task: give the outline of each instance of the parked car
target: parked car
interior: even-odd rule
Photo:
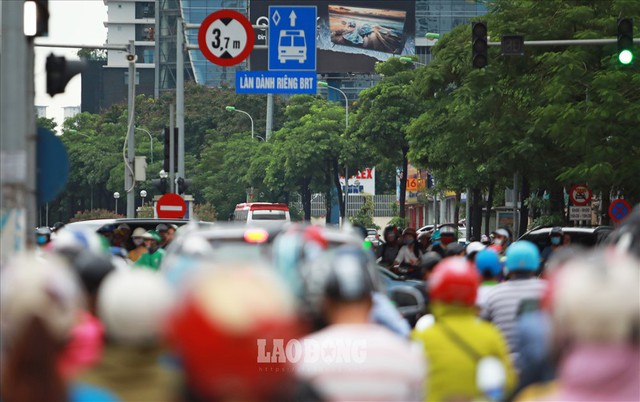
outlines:
[[[382,242],[378,233],[377,229],[373,228],[369,228],[368,230],[367,228],[367,235],[365,239],[371,242],[372,246],[377,247],[382,243]]]
[[[613,229],[613,228],[609,226],[589,227],[562,227],[562,230],[565,236],[569,235],[571,244],[578,244],[589,248],[594,247],[600,244],[606,239]],[[519,238],[519,240],[527,240],[532,242],[537,245],[541,252],[546,247],[550,245],[550,240],[549,235],[552,227],[537,227],[529,231]]]

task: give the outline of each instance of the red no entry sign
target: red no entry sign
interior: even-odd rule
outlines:
[[[198,34],[198,42],[200,50],[207,59],[216,65],[225,66],[232,66],[238,64],[247,58],[253,49],[255,38],[253,29],[249,20],[242,14],[237,11],[226,9],[215,12],[206,17],[200,27]]]
[[[169,193],[164,195],[157,201],[156,206],[156,210],[158,218],[165,219],[180,219],[184,217],[186,213],[186,203],[179,194]]]

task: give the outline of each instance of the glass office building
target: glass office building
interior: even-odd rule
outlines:
[[[197,83],[211,87],[220,87],[224,86],[233,87],[235,84],[235,72],[239,70],[246,70],[248,66],[246,61],[231,67],[224,67],[218,66],[212,63],[198,50],[189,50],[189,59],[185,58],[185,61],[189,60],[195,79]],[[221,9],[231,9],[246,15],[248,8],[248,0],[181,0],[181,12],[185,23],[192,24],[201,24],[204,19],[210,14]],[[185,39],[188,44],[198,45],[198,30],[194,29],[190,29],[185,32]]]

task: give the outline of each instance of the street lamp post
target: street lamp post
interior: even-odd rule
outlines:
[[[114,191],[113,196],[115,200],[115,212],[117,215],[118,211],[118,199],[120,198],[120,194],[119,192],[115,192]]]
[[[347,129],[349,126],[349,121],[348,116],[349,118],[348,107],[348,98],[346,94],[340,89],[336,87],[329,85],[327,82],[323,81],[318,81],[318,86],[329,88],[337,91],[340,92],[345,99],[345,124]]]
[[[228,111],[233,111],[242,113],[246,115],[250,118],[251,124],[251,130],[252,140],[254,137],[254,123],[253,119],[250,114],[245,111],[238,109],[233,106],[226,106],[225,110],[226,109]]]
[[[348,129],[349,127],[348,101],[347,95],[340,89],[336,87],[330,85],[324,81],[318,81],[318,86],[329,88],[337,91],[341,93],[345,100],[345,128]],[[349,166],[345,165],[345,181],[344,204],[344,216],[343,225],[348,219],[348,204],[349,182],[348,167]]]
[[[150,132],[145,129],[144,129],[137,127],[134,129],[144,132],[149,136],[150,140],[150,158],[152,164],[153,162],[153,137]]]

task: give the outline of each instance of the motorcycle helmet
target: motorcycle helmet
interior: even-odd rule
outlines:
[[[465,257],[451,257],[446,258],[436,265],[428,281],[428,287],[430,300],[437,301],[449,304],[461,304],[469,306],[475,305],[477,295],[477,291],[480,281],[479,275],[470,262]]]
[[[495,277],[499,275],[502,271],[502,265],[500,262],[498,254],[494,250],[490,249],[485,249],[478,252],[475,259],[475,265],[479,273],[484,276]]]
[[[509,272],[522,271],[529,271],[534,272],[539,268],[540,262],[540,253],[537,246],[533,243],[525,240],[521,240],[514,243],[509,246],[506,251],[506,267]]]

